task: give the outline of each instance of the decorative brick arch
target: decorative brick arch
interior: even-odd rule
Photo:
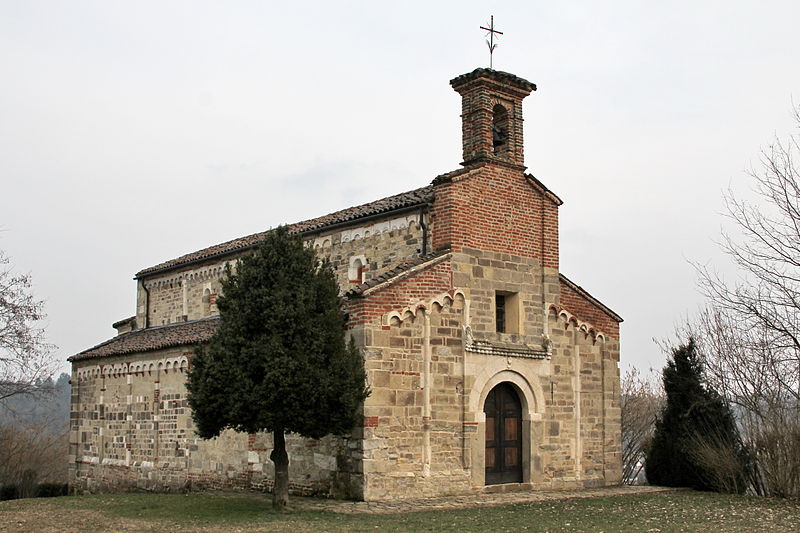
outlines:
[[[463,305],[465,301],[465,294],[459,289],[455,289],[435,296],[426,300],[420,300],[412,304],[401,309],[395,309],[383,315],[381,324],[385,327],[390,326],[398,326],[403,322],[409,320],[415,320],[419,310],[434,310],[434,305],[438,306],[436,310],[453,305],[457,300]]]
[[[606,334],[598,330],[595,326],[588,322],[581,321],[574,315],[565,309],[552,304],[547,304],[545,308],[546,312],[548,329],[546,334],[549,334],[549,321],[557,322],[562,321],[567,329],[571,327],[583,334],[585,338],[591,338],[593,345],[597,342],[605,343],[606,339]]]

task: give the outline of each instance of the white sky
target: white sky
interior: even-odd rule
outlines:
[[[63,359],[116,334],[109,324],[135,313],[135,271],[208,245],[423,186],[437,175],[460,167],[460,98],[447,84],[455,76],[489,64],[482,26],[492,13],[502,36],[493,66],[535,82],[539,89],[525,101],[525,146],[528,169],[561,197],[561,271],[626,318],[622,326],[623,365],[661,367],[664,357],[651,339],[668,336],[677,322],[700,305],[691,259],[726,270],[715,244],[722,221],[721,191],[731,185],[745,196],[749,187],[744,171],[758,162],[759,148],[790,132],[792,99],[800,100],[799,1],[547,2],[378,2],[0,1],[0,244],[21,272],[33,273],[36,295],[47,301],[49,338]]]

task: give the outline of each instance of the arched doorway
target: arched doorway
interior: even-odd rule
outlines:
[[[515,389],[507,381],[499,384],[490,391],[484,404],[485,420],[485,484],[517,483],[522,482],[522,411],[520,399]]]

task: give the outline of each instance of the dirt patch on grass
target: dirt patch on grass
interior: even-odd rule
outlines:
[[[588,498],[608,497],[667,492],[673,492],[680,489],[650,486],[639,486],[621,485],[621,486],[574,490],[550,491],[534,491],[528,490],[430,498],[399,499],[376,502],[363,502],[306,498],[293,498],[293,505],[301,509],[329,511],[339,513],[376,513],[380,514],[418,512],[430,510],[438,510],[489,507],[526,503]]]
[[[40,500],[30,503],[21,501],[17,503],[20,509],[13,509],[11,502],[5,503],[0,507],[0,532],[29,533],[68,533],[103,532],[128,532],[157,531],[154,529],[144,529],[142,522],[116,518],[112,519],[95,510],[72,510],[66,515],[63,508],[54,505],[50,505],[45,501]]]

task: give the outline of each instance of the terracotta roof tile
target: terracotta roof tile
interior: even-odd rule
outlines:
[[[196,344],[202,342],[208,341],[216,331],[219,324],[219,316],[204,319],[136,330],[119,335],[94,347],[68,358],[68,361],[72,361],[157,350],[176,346]]]
[[[429,202],[433,200],[433,186],[429,185],[424,187],[357,206],[312,219],[292,224],[287,226],[290,233],[299,234],[320,230],[333,225],[352,221],[369,216],[388,212]],[[268,230],[219,244],[194,252],[179,257],[142,270],[135,275],[137,279],[159,271],[166,270],[186,264],[228,254],[247,249],[256,245],[265,238],[266,234],[272,230]]]

